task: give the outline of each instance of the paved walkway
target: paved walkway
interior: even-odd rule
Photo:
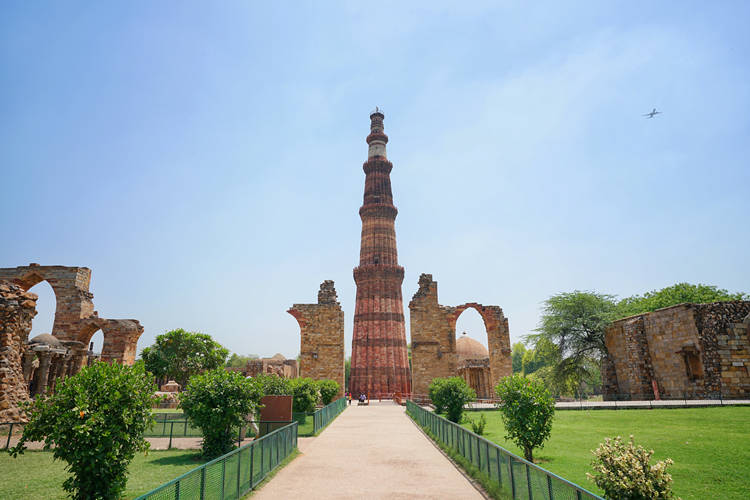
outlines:
[[[317,437],[310,441],[300,450],[302,454],[285,467],[252,497],[256,499],[304,498],[321,499],[369,498],[390,500],[421,498],[479,499],[484,498],[471,484],[411,421],[402,407],[389,402],[373,402],[368,406],[350,406]]]

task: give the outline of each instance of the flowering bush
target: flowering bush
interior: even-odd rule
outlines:
[[[8,451],[14,456],[24,452],[27,441],[44,441],[44,450],[52,448],[54,458],[66,463],[66,469],[70,476],[63,482],[63,488],[74,500],[121,498],[127,482],[127,468],[136,453],[148,450],[149,444],[142,436],[153,423],[152,408],[156,388],[151,375],[145,372],[142,364],[131,367],[115,363],[98,362],[84,368],[76,375],[65,379],[57,385],[55,393],[51,397],[35,399],[28,407],[29,421],[17,446]]]
[[[587,474],[588,478],[604,491],[607,498],[614,500],[629,500],[668,499],[674,498],[672,491],[672,477],[666,470],[668,466],[673,464],[672,460],[668,458],[653,465],[648,464],[654,450],[647,450],[641,446],[635,446],[632,434],[629,443],[624,444],[619,436],[613,439],[606,438],[593,453],[595,457],[591,464],[596,474]]]

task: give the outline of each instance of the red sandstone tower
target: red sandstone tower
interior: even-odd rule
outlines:
[[[411,393],[411,379],[408,362],[401,286],[404,278],[404,268],[398,265],[394,222],[398,211],[393,204],[390,180],[390,173],[393,166],[386,158],[386,145],[388,139],[383,130],[384,114],[377,109],[371,115],[371,132],[366,139],[369,146],[368,159],[362,166],[366,175],[363,206],[358,210],[362,221],[360,264],[354,270],[354,279],[357,286],[350,382],[350,389],[355,398],[364,393],[372,397],[389,397],[394,393]]]

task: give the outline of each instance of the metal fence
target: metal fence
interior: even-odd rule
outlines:
[[[20,437],[23,431],[24,425],[23,423],[0,422],[0,450],[8,449],[10,446],[12,436]]]
[[[314,414],[314,434],[316,435],[332,421],[337,416],[346,409],[346,398],[342,397],[318,410]]]
[[[513,454],[501,447],[454,423],[419,406],[411,401],[407,401],[407,412],[416,423],[430,431],[434,437],[445,446],[458,453],[476,467],[513,499],[530,500],[564,500],[600,499],[602,498],[544,469]]]
[[[273,470],[297,448],[297,422],[287,425],[188,472],[136,499],[172,500],[215,499],[230,500],[239,499],[252,490]]]

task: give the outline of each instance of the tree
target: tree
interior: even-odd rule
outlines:
[[[604,491],[606,498],[614,500],[649,500],[653,499],[664,500],[674,498],[672,490],[672,476],[666,472],[667,467],[673,464],[672,460],[668,458],[651,466],[650,459],[654,452],[647,450],[641,446],[635,446],[632,434],[629,444],[625,446],[619,436],[614,439],[606,438],[593,453],[595,457],[592,464],[595,474],[586,473],[588,478]]]
[[[591,360],[598,364],[607,353],[604,337],[606,328],[613,316],[615,308],[613,296],[591,292],[574,291],[555,295],[545,301],[538,333],[527,337],[533,344],[547,349],[546,343],[554,344],[558,350],[559,356],[551,371],[551,375],[556,379],[558,384],[563,385],[571,380],[579,381],[584,377],[592,377]]]
[[[23,452],[27,441],[44,441],[45,450],[53,447],[53,457],[67,463],[66,469],[71,475],[63,484],[63,489],[76,499],[116,499],[121,497],[127,482],[127,469],[136,452],[147,451],[149,444],[142,435],[153,424],[152,409],[156,388],[150,375],[146,373],[142,365],[126,366],[116,363],[97,362],[59,383],[52,397],[36,399],[28,408],[29,423],[25,426],[20,441],[10,452],[14,457]]]
[[[233,448],[234,438],[240,427],[244,425],[246,416],[253,414],[259,408],[262,395],[260,384],[250,378],[246,378],[240,373],[227,371],[223,367],[192,376],[180,397],[180,406],[191,424],[201,429],[203,435],[202,452],[205,457],[211,459],[227,453]]]
[[[652,311],[662,308],[683,303],[702,303],[737,300],[747,300],[750,296],[744,293],[731,293],[724,289],[719,289],[715,286],[699,284],[695,285],[687,283],[679,283],[659,290],[654,290],[643,295],[636,295],[622,299],[617,304],[615,315],[616,319]]]
[[[146,369],[159,379],[172,379],[185,387],[191,376],[197,374],[223,366],[229,351],[212,339],[210,335],[200,333],[188,332],[182,329],[177,329],[158,336],[153,346],[144,348],[141,355],[146,365]]]
[[[290,382],[293,398],[293,412],[300,413],[310,413],[314,412],[319,396],[318,387],[315,381],[310,378],[299,378],[295,379],[291,379]]]
[[[293,395],[290,379],[283,378],[273,374],[269,374],[259,373],[253,378],[258,385],[263,395]]]
[[[345,383],[346,391],[348,392],[350,387],[350,383],[351,363],[351,358],[350,356],[346,358],[345,363]]]
[[[332,380],[318,380],[317,384],[321,399],[322,405],[327,405],[331,403],[340,390],[340,385],[336,381]]]
[[[521,372],[523,365],[523,358],[527,350],[525,346],[522,342],[516,342],[512,347],[511,357],[512,361],[512,372],[515,373]]]
[[[464,405],[476,398],[476,393],[466,382],[462,377],[451,377],[449,378],[434,378],[431,382],[429,388],[429,396],[436,408],[436,413],[445,413],[448,420],[455,422],[459,422],[463,412]]]
[[[257,354],[239,355],[237,353],[233,353],[226,362],[226,367],[239,368],[244,368],[250,360],[258,359],[259,356]]]
[[[506,430],[506,439],[510,439],[524,451],[524,458],[529,461],[533,461],[533,449],[543,447],[543,443],[550,437],[555,408],[555,403],[553,398],[541,383],[516,374],[502,379],[495,388],[496,393],[502,402],[498,404]]]

